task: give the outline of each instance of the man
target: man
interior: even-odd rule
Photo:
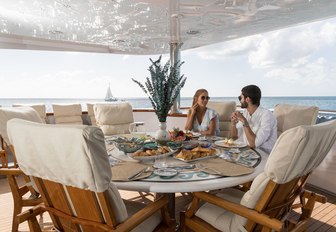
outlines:
[[[241,108],[245,110],[242,113],[238,111],[233,112],[231,116],[230,136],[234,139],[238,139],[238,140],[248,144],[252,148],[259,148],[269,154],[271,151],[276,141],[277,137],[277,124],[276,119],[271,111],[260,106],[261,92],[260,88],[255,85],[249,85],[244,87],[241,91],[241,95],[238,97],[241,104]]]

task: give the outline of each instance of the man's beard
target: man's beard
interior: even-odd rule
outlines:
[[[248,107],[248,103],[245,101],[241,103],[241,108],[247,108]]]

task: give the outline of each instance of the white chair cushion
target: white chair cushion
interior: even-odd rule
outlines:
[[[10,144],[7,133],[7,123],[10,119],[17,118],[23,119],[35,122],[42,123],[44,123],[43,122],[38,113],[33,108],[25,106],[26,107],[12,107],[8,108],[2,107],[0,109],[0,133],[4,140],[7,144]]]
[[[113,212],[115,212],[117,214],[115,215],[117,223],[121,223],[129,217],[127,216],[132,214],[128,213],[126,207],[116,186],[111,182],[109,185],[108,193],[112,206]]]
[[[30,105],[25,105],[13,104],[13,107],[23,107],[21,106],[31,107],[35,110],[37,111],[37,112],[40,116],[43,122],[47,121],[46,120],[46,106],[44,104]]]
[[[53,104],[52,106],[56,124],[83,124],[82,115],[82,111],[81,106],[80,104],[62,105]]]
[[[83,189],[88,189],[95,192],[102,192],[107,190],[112,176],[105,145],[103,132],[97,127],[79,125],[52,125],[35,123],[18,119],[13,119],[8,122],[8,135],[10,140],[15,147],[16,155],[20,167],[25,174],[39,177],[64,184]]]
[[[293,105],[289,104],[279,104],[275,107],[274,111],[277,121],[278,136],[285,131],[291,128],[301,125],[312,125],[316,123],[316,121],[319,109],[318,107],[314,106]]]
[[[301,126],[287,130],[279,137],[268,159],[264,170],[267,176],[269,176],[275,183],[286,183],[299,176],[309,173],[319,165],[330,150],[333,143],[330,141],[335,141],[336,137],[336,120],[312,126]]]
[[[87,107],[88,115],[92,126],[93,125],[97,125],[96,123],[96,119],[94,113],[94,104],[87,103]]]
[[[240,231],[238,230],[234,230],[233,227],[237,227],[236,225],[232,225],[232,221],[234,217],[234,214],[223,209],[215,205],[206,203],[207,204],[202,205],[196,213],[196,216],[202,219],[221,231]],[[235,203],[239,204],[240,201],[244,193],[238,189],[228,188],[229,189],[224,189],[221,193],[217,194],[217,196]]]
[[[161,220],[161,216],[158,211],[156,213],[132,230],[132,232],[141,232],[154,231],[155,228],[160,224]],[[124,203],[127,209],[127,212],[129,216],[131,216],[137,212],[145,207],[146,205],[142,203],[132,201],[128,201],[124,200]]]
[[[231,115],[236,109],[236,104],[234,101],[218,102],[213,101],[209,101],[207,105],[207,107],[208,107],[215,110],[218,114],[219,124],[220,133],[219,136],[226,137],[230,136],[229,135],[231,120]]]
[[[94,104],[94,112],[96,119],[97,125],[101,128],[105,135],[110,135],[122,133],[129,133],[129,124],[134,121],[132,107],[129,103],[114,103],[110,104]]]

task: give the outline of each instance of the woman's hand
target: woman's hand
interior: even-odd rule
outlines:
[[[197,111],[198,105],[199,107],[198,103],[194,104],[190,109],[190,113],[191,115],[195,115]]]

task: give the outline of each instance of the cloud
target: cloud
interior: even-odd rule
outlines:
[[[238,56],[243,55],[255,48],[257,44],[260,39],[260,35],[254,35],[256,36],[252,36],[234,40],[219,44],[208,46],[203,48],[199,48],[191,51],[186,51],[186,55],[189,52],[196,53],[196,55],[202,59],[209,60],[218,60],[223,59],[234,56]]]
[[[334,74],[336,70],[336,65],[327,61],[323,58],[317,58],[314,62],[306,63],[299,65],[295,67],[281,67],[272,69],[265,74],[265,77],[283,81],[291,83],[299,83],[300,85],[315,86],[322,83],[334,83],[335,79]]]
[[[318,22],[310,24],[284,29],[274,32],[267,33],[261,36],[261,40],[254,50],[249,53],[248,58],[250,65],[254,68],[268,68],[287,65],[294,65],[301,62],[309,62],[309,59],[317,53],[322,48],[328,46],[336,45],[336,20],[334,19],[328,21]]]

